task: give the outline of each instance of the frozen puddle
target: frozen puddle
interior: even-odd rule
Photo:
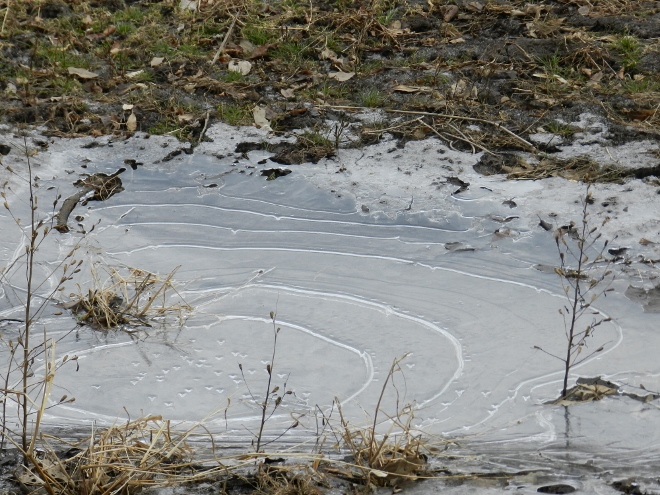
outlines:
[[[471,171],[476,157],[452,152],[435,142],[409,143],[398,158],[391,153],[392,144],[344,153],[335,161],[289,167],[294,173],[269,182],[259,174],[265,153],[233,154],[239,139],[262,139],[220,126],[211,133],[216,142],[203,144],[193,154],[154,164],[175,147],[161,148],[162,138],[134,139],[95,149],[80,148],[89,139],[53,143],[49,154],[38,157],[43,196],[46,184],[58,187],[64,198],[75,191],[71,184],[87,158],[92,161],[86,171],[111,173],[132,157],[145,164],[121,175],[125,191],[104,202],[77,208],[71,216],[85,214],[85,226],[101,221],[82,247],[88,260],[111,266],[128,265],[164,275],[180,264],[176,277],[180,294],[194,309],[182,326],[172,322],[131,337],[123,333],[99,333],[83,327],[71,332],[72,320],[66,316],[45,316],[50,336],[61,338],[57,354],[79,355],[79,370],[67,365],[58,371],[54,396],[75,396],[75,403],[49,409],[48,424],[112,423],[119,417],[159,414],[172,420],[190,422],[202,420],[213,430],[248,439],[260,413],[245,385],[245,380],[257,401],[263,396],[274,337],[269,311],[276,311],[279,332],[273,384],[293,390],[268,425],[270,433],[280,433],[297,417],[301,423],[290,438],[315,434],[320,410],[329,415],[334,398],[341,400],[345,415],[356,425],[369,422],[363,410],[373,411],[392,360],[409,352],[396,379],[399,406],[411,401],[416,405],[415,424],[431,435],[462,436],[510,452],[565,445],[567,427],[572,447],[607,465],[647,465],[658,460],[660,416],[655,403],[644,404],[622,396],[570,408],[570,423],[561,408],[541,404],[556,397],[560,388],[560,363],[532,348],[537,345],[556,355],[564,351],[563,323],[557,310],[564,304],[557,276],[534,266],[557,264],[553,238],[539,227],[537,214],[555,212],[559,221],[580,220],[576,200],[584,189],[561,180],[508,184],[500,178],[480,177]],[[622,295],[629,282],[622,274],[616,292],[597,305],[615,320],[600,327],[591,345],[607,348],[575,371],[577,376],[603,376],[616,382],[660,390],[660,370],[654,350],[660,348],[656,317]],[[0,219],[2,257],[12,259],[21,248],[20,234],[6,215]],[[48,260],[64,256],[80,236],[53,234],[41,251]],[[6,283],[0,318],[18,318],[21,310]],[[607,227],[650,238],[659,230],[644,232],[644,217],[639,224]],[[442,178],[458,175],[472,184],[460,194]],[[596,190],[596,196],[623,194],[624,185],[608,185]],[[382,408],[394,414],[397,399],[391,387]],[[643,194],[655,194],[650,185],[645,188],[630,208],[645,208]],[[648,267],[644,264],[637,284],[649,288]],[[515,196],[517,209],[501,204]],[[348,171],[335,173],[342,163]]]

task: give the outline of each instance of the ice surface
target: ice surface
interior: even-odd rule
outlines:
[[[48,424],[113,423],[118,417],[160,414],[171,420],[193,422],[206,418],[209,428],[245,437],[257,424],[273,347],[273,326],[268,314],[274,310],[279,331],[273,384],[292,390],[268,426],[277,433],[299,417],[298,436],[316,432],[319,410],[330,415],[335,397],[352,423],[365,424],[373,411],[393,359],[409,353],[381,408],[391,413],[407,401],[416,404],[415,424],[429,434],[465,437],[493,446],[554,446],[562,443],[568,429],[573,447],[614,464],[642,454],[645,462],[658,457],[660,416],[654,403],[643,404],[622,396],[572,408],[568,424],[562,407],[542,405],[559,394],[562,364],[533,349],[534,345],[560,355],[565,344],[560,309],[565,303],[558,277],[551,272],[558,260],[552,236],[538,226],[540,216],[552,222],[579,221],[579,199],[585,187],[559,179],[530,182],[508,182],[499,177],[481,177],[471,170],[478,156],[454,152],[436,141],[413,142],[398,150],[392,141],[362,150],[342,150],[337,160],[290,167],[293,173],[270,182],[258,174],[266,152],[233,153],[238,141],[266,139],[263,133],[220,126],[208,130],[214,142],[202,144],[193,154],[160,161],[180,144],[170,138],[134,138],[91,149],[80,148],[91,140],[54,141],[49,152],[35,157],[35,172],[41,177],[40,202],[49,205],[56,190],[66,197],[78,172],[114,172],[127,158],[137,159],[145,164],[122,175],[125,191],[104,202],[78,206],[73,215],[85,214],[84,226],[99,225],[82,240],[81,256],[108,266],[132,266],[164,275],[180,264],[176,277],[179,293],[195,309],[180,326],[172,321],[133,335],[77,328],[69,315],[58,316],[50,305],[42,322],[57,341],[58,354],[79,355],[80,370],[68,365],[57,371],[56,390],[76,397],[75,403],[49,409]],[[615,292],[597,304],[613,321],[600,327],[590,346],[605,345],[605,350],[576,369],[573,376],[597,376],[651,390],[660,390],[660,371],[654,351],[660,344],[656,318],[622,295],[630,280],[622,265]],[[655,256],[654,245],[639,246],[640,237],[658,242],[657,189],[637,181],[625,185],[596,185],[594,219],[612,216],[603,233],[630,247],[632,255]],[[41,247],[38,276],[43,277],[81,238],[80,234],[55,234]],[[0,219],[2,259],[12,261],[21,253],[24,234],[5,213]],[[4,281],[0,318],[20,318],[21,280]],[[25,184],[15,181],[9,198],[16,215],[26,218]],[[635,273],[639,286],[651,287],[655,269],[640,264]],[[464,192],[446,181],[454,175],[471,184]],[[612,195],[620,198],[609,211],[599,203]],[[14,168],[24,172],[24,160],[16,156]],[[44,295],[56,282],[51,279],[39,291]],[[87,288],[89,275],[75,281]],[[502,203],[514,198],[515,209]],[[9,325],[4,336],[17,330]]]

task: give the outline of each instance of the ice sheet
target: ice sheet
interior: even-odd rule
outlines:
[[[408,143],[405,149],[392,152],[391,142],[362,150],[341,150],[338,160],[290,167],[293,173],[270,182],[258,174],[266,152],[233,153],[237,141],[265,139],[262,134],[219,126],[208,131],[214,141],[170,162],[159,161],[178,144],[168,138],[132,139],[93,149],[80,148],[91,140],[53,141],[50,152],[35,158],[35,172],[41,177],[40,202],[49,205],[52,185],[64,196],[72,193],[74,176],[65,170],[113,173],[128,158],[137,158],[145,164],[122,175],[125,191],[104,202],[79,206],[73,215],[84,214],[87,228],[96,223],[95,231],[82,240],[81,253],[89,263],[136,267],[164,275],[180,264],[176,277],[180,294],[194,309],[181,326],[172,321],[132,336],[119,332],[102,333],[80,326],[48,304],[43,323],[58,343],[58,354],[78,354],[80,369],[65,365],[56,376],[57,390],[76,397],[75,403],[49,409],[48,424],[113,423],[118,417],[157,414],[182,423],[207,419],[208,427],[246,437],[257,424],[273,347],[273,326],[268,314],[275,310],[278,336],[273,383],[293,391],[267,425],[273,435],[298,418],[301,424],[294,436],[314,435],[320,410],[330,415],[336,397],[351,422],[364,425],[373,411],[393,359],[409,353],[381,407],[390,414],[409,401],[416,407],[414,424],[430,435],[464,437],[495,446],[552,446],[562,442],[568,428],[573,446],[612,462],[643,454],[645,460],[658,458],[660,417],[655,404],[644,404],[622,397],[572,407],[569,427],[562,407],[543,405],[559,395],[562,364],[534,349],[534,345],[559,355],[565,344],[560,309],[565,303],[560,282],[550,269],[558,263],[552,236],[538,227],[539,215],[556,214],[557,221],[578,220],[583,186],[556,179],[533,182],[507,182],[498,177],[481,177],[470,170],[478,157],[453,151],[434,141]],[[574,371],[573,377],[601,375],[616,382],[660,390],[660,370],[653,350],[660,344],[656,318],[622,295],[630,280],[622,265],[615,291],[596,305],[614,320],[600,327],[590,346],[606,348]],[[631,184],[595,186],[595,197],[623,196],[614,214],[597,205],[594,217],[613,216],[604,234],[621,236],[636,254],[654,255],[653,246],[631,245],[641,237],[658,239],[657,217],[648,207],[656,190],[638,181]],[[39,277],[43,277],[81,238],[80,234],[50,235],[40,250]],[[22,248],[22,233],[6,213],[0,219],[0,248],[4,260],[16,259]],[[2,319],[20,316],[21,280],[3,283]],[[26,217],[25,185],[16,181],[11,198],[16,216]],[[642,286],[652,286],[653,269],[641,264],[636,273]],[[460,193],[445,178],[457,175],[471,185]],[[84,289],[90,278],[82,273],[78,281]],[[515,198],[516,209],[502,204]],[[51,278],[40,292],[56,284]],[[5,336],[17,331],[9,324]],[[475,250],[448,249],[455,245]]]

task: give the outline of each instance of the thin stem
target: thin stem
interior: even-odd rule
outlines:
[[[269,402],[275,356],[276,354],[277,338],[279,330],[276,326],[275,319],[275,313],[271,313],[271,318],[273,323],[274,337],[272,355],[270,364],[267,365],[268,379],[266,392],[261,406],[262,414],[257,440],[256,451],[259,452],[264,428],[267,420],[266,415]]]
[[[562,397],[566,397],[568,388],[568,378],[573,362],[574,357],[572,355],[574,350],[575,328],[579,316],[578,311],[578,304],[583,300],[580,291],[580,283],[583,271],[584,256],[587,232],[587,212],[589,193],[589,185],[586,196],[583,202],[582,221],[582,227],[580,235],[578,239],[578,263],[576,271],[576,279],[573,286],[572,306],[571,323],[568,334],[568,343],[566,352],[565,367],[562,392]]]
[[[29,412],[28,403],[28,378],[30,374],[30,347],[31,313],[32,287],[34,263],[35,243],[38,233],[35,224],[36,218],[35,195],[34,197],[32,170],[30,158],[27,152],[27,140],[24,136],[24,141],[27,159],[29,193],[30,215],[31,222],[30,235],[30,240],[27,250],[27,288],[25,308],[25,323],[24,330],[21,341],[23,351],[22,374],[22,395],[19,399],[19,406],[22,411],[22,424],[21,437],[24,460],[26,463],[31,454],[28,450],[29,445],[28,438],[28,416]]]

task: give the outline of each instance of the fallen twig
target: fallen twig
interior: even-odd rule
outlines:
[[[384,108],[380,110],[390,113],[398,113],[403,114],[429,116],[438,118],[455,119],[466,121],[484,123],[498,128],[523,143],[532,151],[538,151],[534,145],[503,126],[501,123],[479,118],[430,112],[414,111],[391,109]],[[366,107],[322,104],[321,107],[350,110],[373,110],[373,109]]]
[[[234,28],[237,21],[237,16],[233,16],[233,20],[221,44],[215,54],[214,57],[210,63],[210,65],[214,65],[217,61],[221,54],[224,50],[227,43],[232,33]]]

